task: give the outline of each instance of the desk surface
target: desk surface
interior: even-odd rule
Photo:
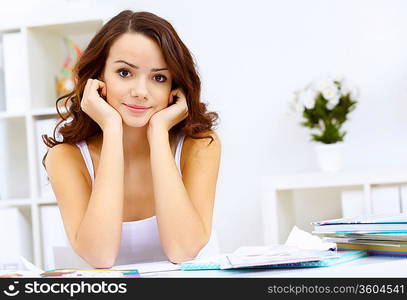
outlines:
[[[280,278],[293,278],[297,277],[308,278],[327,278],[331,277],[354,278],[373,278],[392,277],[407,278],[407,258],[368,256],[353,261],[330,267],[304,268],[271,269],[231,270],[208,270],[186,271],[176,270],[166,271],[156,271],[142,272],[140,277],[147,278],[223,278],[243,278],[247,277]],[[32,276],[32,272],[28,271],[12,271],[0,270],[0,275],[8,273],[19,273],[26,277],[40,277],[38,276]],[[169,262],[164,262],[167,266],[167,270]],[[132,266],[137,269],[137,264]]]
[[[362,278],[373,277],[398,277],[407,278],[407,258],[368,256],[354,261],[331,267],[306,268],[296,269],[279,269],[257,270],[213,270],[191,271],[171,271],[151,273],[141,274],[141,277],[153,277],[157,278],[164,277],[166,278],[187,277],[271,277],[281,278],[300,277],[349,277],[347,278],[356,277]]]

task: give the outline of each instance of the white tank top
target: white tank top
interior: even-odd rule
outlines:
[[[122,233],[120,250],[115,262],[115,265],[121,265],[132,264],[140,262],[158,261],[167,260],[167,258],[163,250],[161,245],[157,223],[156,216],[152,216],[152,217],[136,221],[123,222],[122,227]],[[89,150],[85,140],[76,144],[79,148],[83,157],[92,181],[92,186],[94,183],[94,170]],[[197,257],[218,255],[219,251],[215,234],[212,232],[211,238],[205,247],[202,248]],[[175,155],[175,161],[178,169],[182,177],[180,165],[181,152],[185,136],[179,136],[177,140],[177,145]]]

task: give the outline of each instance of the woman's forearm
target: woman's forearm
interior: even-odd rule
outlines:
[[[96,172],[94,184],[86,212],[78,230],[76,237],[76,245],[77,251],[87,262],[96,267],[110,267],[114,262],[119,250],[121,237],[124,189],[123,185],[124,181],[124,171],[123,140],[122,142],[123,131],[122,126],[113,126],[103,132],[103,141],[98,168]]]
[[[209,235],[206,231],[202,220],[197,211],[190,200],[174,160],[170,147],[167,130],[158,130],[151,135],[150,142],[150,156],[154,189],[155,207],[157,219],[162,245],[166,254],[171,261],[178,263],[195,257],[199,251],[206,243]]]

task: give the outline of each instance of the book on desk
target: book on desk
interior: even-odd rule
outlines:
[[[368,254],[375,255],[393,256],[402,257],[407,257],[407,214],[397,214],[395,215],[381,215],[352,218],[330,220],[314,222],[314,229],[313,233],[323,238],[327,241],[336,243],[338,249],[355,250],[366,250]]]
[[[202,270],[228,270],[251,269],[266,269],[289,268],[323,267],[327,267],[347,262],[366,256],[367,252],[363,250],[340,251],[326,250],[315,250],[303,249],[281,245],[276,246],[252,247],[240,247],[233,253],[213,258],[198,259],[182,263],[180,269],[185,271]]]

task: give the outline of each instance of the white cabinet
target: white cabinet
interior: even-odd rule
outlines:
[[[25,221],[24,230],[28,227],[31,233],[24,251],[29,251],[20,254],[26,256],[39,266],[44,267],[43,257],[49,257],[49,248],[44,247],[44,240],[55,233],[51,230],[50,234],[41,232],[41,224],[49,224],[40,220],[42,211],[44,216],[48,210],[41,210],[42,205],[56,205],[55,198],[47,185],[44,177],[45,173],[41,165],[41,159],[46,150],[42,143],[41,134],[47,133],[51,131],[54,121],[58,117],[55,106],[57,98],[55,86],[55,79],[58,74],[67,54],[63,38],[67,37],[76,43],[84,50],[92,37],[104,23],[104,19],[93,19],[89,20],[78,20],[56,24],[41,24],[25,25],[19,28],[0,28],[0,47],[6,46],[0,50],[0,126],[0,213],[6,214],[10,220]],[[8,235],[9,227],[0,226],[0,237]],[[0,254],[7,258],[7,253],[2,243]],[[8,95],[15,96],[19,104],[15,105]],[[20,211],[26,212],[21,218]],[[47,230],[45,225],[42,230]]]
[[[339,218],[344,214],[348,216],[364,214],[397,213],[407,213],[407,169],[367,169],[363,170],[352,170],[337,172],[318,172],[265,176],[261,178],[262,199],[262,212],[264,244],[283,243],[293,226],[301,224],[305,230],[312,231],[311,222],[323,219]]]
[[[0,226],[2,233],[0,236],[0,243],[1,247],[0,256],[0,268],[17,269],[22,269],[22,265],[20,259],[20,255],[31,261],[32,259],[32,233],[31,235],[32,228],[30,223],[31,217],[30,207],[8,207],[0,209]]]

